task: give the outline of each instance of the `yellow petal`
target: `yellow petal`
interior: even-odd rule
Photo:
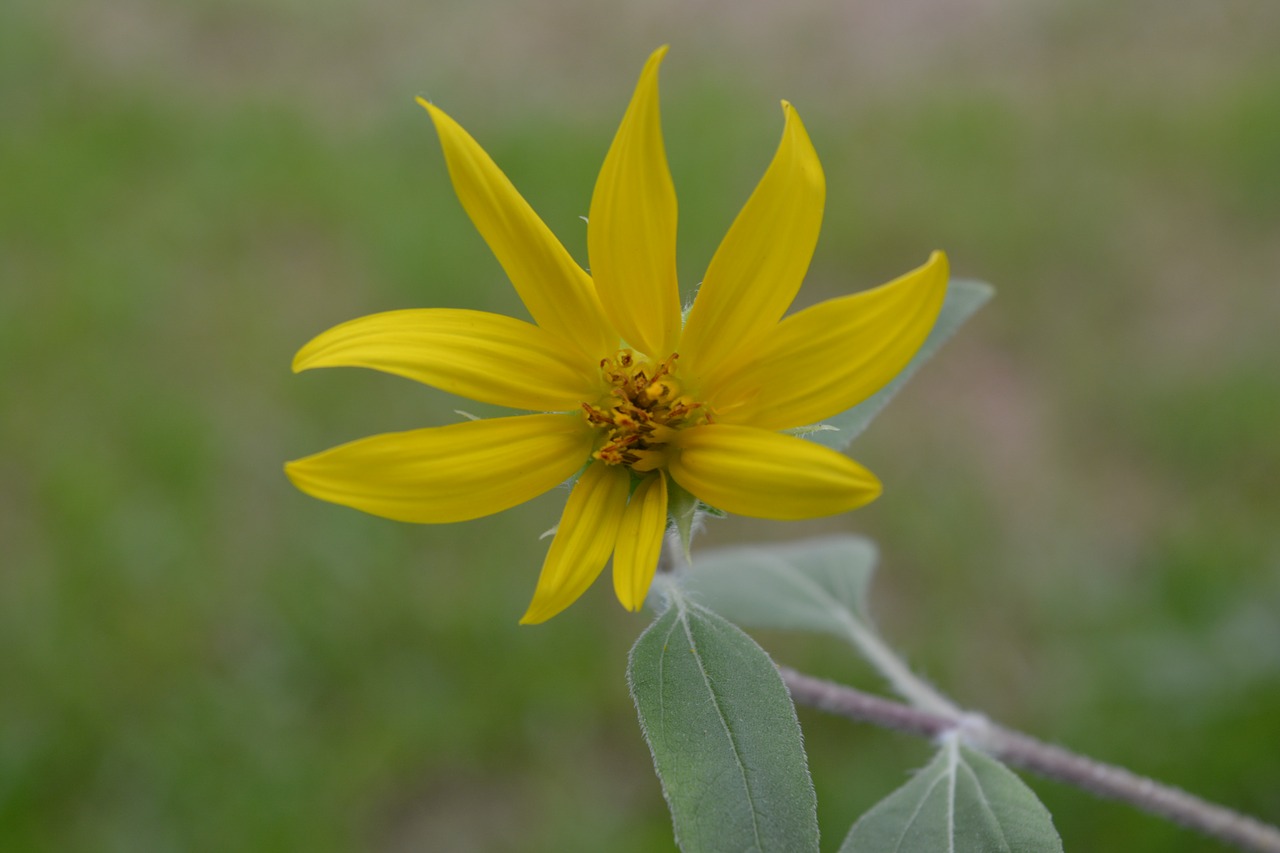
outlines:
[[[821,166],[801,120],[789,103],[783,102],[785,125],[781,141],[770,166],[724,238],[712,260],[688,316],[679,347],[683,366],[699,375],[707,373],[744,348],[750,348],[777,323],[796,295],[811,261],[821,225],[825,195],[825,181]]]
[[[593,435],[580,414],[529,415],[465,422],[447,426],[378,435],[355,441],[285,464],[286,474],[300,490],[314,497],[394,520],[422,523],[447,523],[472,519],[499,512],[540,495],[572,476],[589,456]]]
[[[421,309],[386,312],[356,319],[327,330],[306,344],[293,359],[294,372],[320,367],[351,366],[367,367],[413,379],[472,400],[537,411],[576,410],[584,400],[596,400],[601,394],[599,371],[575,350],[566,351],[559,338],[537,326],[498,314],[459,309]]]
[[[613,563],[613,580],[618,599],[626,609],[637,613],[643,606],[658,563],[667,522],[668,491],[665,476],[659,472],[644,479],[633,493],[621,522]]]
[[[852,510],[873,500],[880,494],[881,486],[873,474],[841,453],[796,437],[743,426],[713,424],[680,431],[674,442],[679,450],[672,455],[668,471],[678,484],[707,504],[731,513],[754,517],[789,520],[819,517]]]
[[[821,303],[784,319],[751,358],[732,368],[733,373],[707,384],[721,422],[748,424],[770,430],[785,429],[815,423],[851,408],[882,388],[907,365],[933,328],[947,290],[948,262],[943,252],[935,252],[925,265],[881,287]]]
[[[596,462],[587,467],[571,492],[558,529],[545,560],[532,601],[520,624],[535,624],[544,622],[576,601],[599,575],[613,550],[627,505],[630,482],[629,470]]]
[[[442,145],[453,186],[466,212],[501,264],[537,324],[580,348],[588,356],[597,360],[617,349],[617,336],[606,323],[590,279],[477,142],[448,115],[422,98],[417,99],[433,119]]]
[[[681,321],[675,261],[677,211],[676,198],[661,135],[658,96],[658,68],[667,48],[663,47],[651,54],[595,184],[588,220],[588,247],[590,270],[607,317],[628,344],[654,358],[663,359],[672,352]]]

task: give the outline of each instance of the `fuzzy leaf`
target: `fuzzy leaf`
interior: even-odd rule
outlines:
[[[816,803],[794,707],[774,664],[756,643],[729,622],[687,598],[675,585],[668,582],[669,608],[641,635],[630,653],[628,675],[631,692],[672,815],[677,843],[685,853],[728,850],[775,851],[818,851]]]
[[[857,820],[840,849],[840,853],[939,853],[1061,853],[1063,847],[1050,815],[1032,791],[1000,762],[960,744],[957,736],[946,737],[937,756],[909,781]]]
[[[688,595],[739,625],[750,628],[816,631],[832,634],[850,643],[889,683],[891,688],[914,706],[937,713],[951,714],[961,712],[951,701],[913,673],[878,634],[866,613],[867,592],[878,554],[873,542],[858,536],[840,535],[779,545],[718,549],[701,552],[680,581]]]
[[[810,440],[835,449],[843,450],[863,431],[914,373],[922,363],[931,358],[946,340],[995,294],[994,287],[984,282],[960,279],[951,281],[936,323],[923,345],[906,367],[887,385],[864,402],[824,422],[835,429],[812,432],[806,436]]]
[[[732,622],[743,627],[828,632],[848,640],[851,622],[867,623],[864,615],[867,589],[877,561],[877,549],[869,539],[851,535],[839,535],[779,545],[726,548],[703,551],[695,555],[691,571],[681,580],[687,594]]]

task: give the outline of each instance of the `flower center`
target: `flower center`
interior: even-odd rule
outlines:
[[[665,464],[666,444],[679,429],[709,422],[711,418],[706,406],[683,393],[675,374],[678,354],[674,353],[656,365],[635,355],[630,349],[621,349],[614,357],[601,360],[602,375],[611,388],[597,407],[583,402],[583,408],[589,422],[599,428],[602,437],[592,457],[609,465],[624,465],[639,473],[656,470]]]

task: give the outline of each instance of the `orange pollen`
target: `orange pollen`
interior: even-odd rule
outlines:
[[[599,429],[600,435],[593,458],[610,465],[624,465],[639,473],[656,470],[665,464],[666,445],[680,429],[711,422],[711,414],[706,405],[684,394],[675,376],[678,354],[674,353],[656,365],[637,357],[631,350],[623,349],[611,358],[602,359],[600,365],[603,378],[611,387],[607,395],[597,404],[583,403],[582,407],[588,422]]]

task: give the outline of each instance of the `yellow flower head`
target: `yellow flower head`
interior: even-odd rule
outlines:
[[[843,413],[878,390],[906,365],[929,333],[943,301],[948,275],[945,255],[936,251],[925,265],[879,288],[825,302],[782,319],[802,283],[817,240],[825,198],[824,172],[793,106],[783,101],[784,130],[776,155],[715,254],[683,323],[675,268],[676,198],[664,151],[658,107],[658,70],[666,47],[650,56],[594,187],[588,222],[589,276],[574,260],[479,145],[442,110],[419,98],[436,125],[456,195],[524,301],[535,323],[479,311],[440,309],[394,311],[357,319],[324,332],[298,351],[293,370],[357,365],[398,374],[474,400],[537,413],[373,436],[286,464],[286,473],[300,490],[316,497],[403,522],[446,523],[494,514],[545,492],[579,473],[522,623],[542,623],[576,601],[612,558],[615,590],[624,608],[640,610],[656,568],[672,490],[679,488],[719,510],[760,518],[801,519],[843,512],[868,503],[881,493],[877,478],[845,455],[784,432]]]

